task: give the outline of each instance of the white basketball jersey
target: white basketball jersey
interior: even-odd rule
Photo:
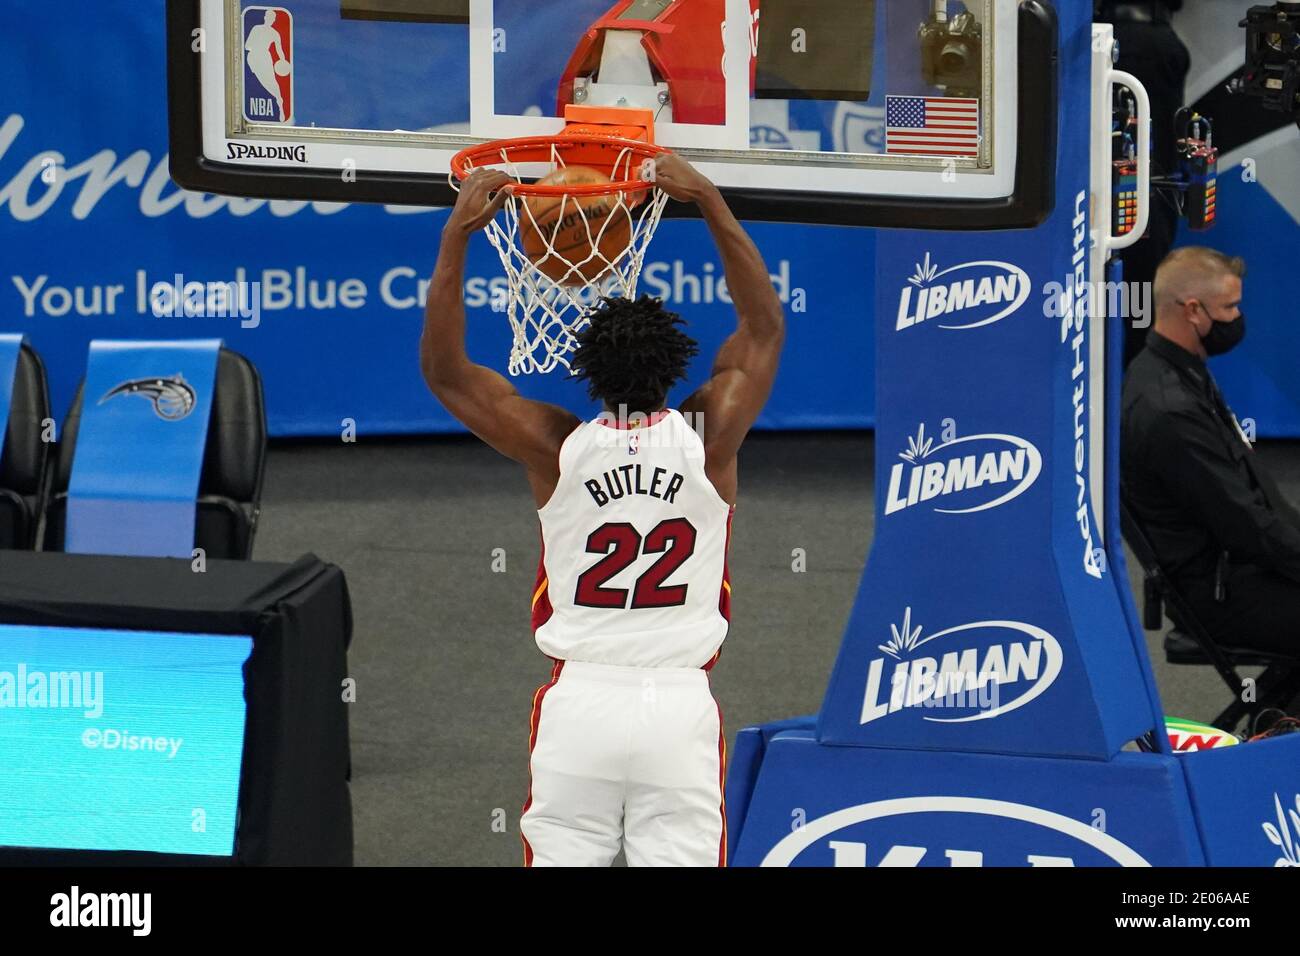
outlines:
[[[536,643],[544,653],[556,659],[639,667],[710,667],[729,628],[730,590],[726,564],[732,510],[705,475],[703,442],[677,410],[664,410],[639,427],[617,427],[600,419],[579,424],[563,443],[559,457],[560,478],[550,499],[539,511],[543,551],[531,608]]]

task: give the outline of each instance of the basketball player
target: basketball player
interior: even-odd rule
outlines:
[[[275,67],[276,63],[287,60],[279,33],[273,28],[277,13],[273,10],[267,10],[263,24],[255,26],[250,30],[245,45],[246,56],[245,61],[256,79],[276,101],[281,122],[285,121],[285,105],[279,84]],[[273,60],[271,53],[273,46],[278,56]]]
[[[737,489],[737,451],[770,394],[784,337],[784,312],[761,256],[713,185],[680,157],[664,154],[656,163],[657,184],[672,198],[697,204],[717,245],[737,314],[737,328],[719,349],[710,379],[675,410],[665,408],[669,391],[682,379],[698,346],[681,330],[682,320],[651,298],[607,300],[592,312],[571,360],[574,374],[605,407],[602,416],[584,423],[561,407],[522,398],[504,376],[468,360],[464,347],[463,270],[467,241],[501,208],[510,177],[485,169],[468,176],[446,226],[430,288],[421,348],[422,370],[431,389],[447,409],[485,442],[525,466],[541,522],[542,558],[531,611],[535,640],[554,663],[551,680],[534,697],[531,727],[530,791],[521,822],[526,865],[610,865],[622,845],[629,865],[725,865],[724,746],[720,715],[706,675],[728,630],[730,591],[725,559]]]

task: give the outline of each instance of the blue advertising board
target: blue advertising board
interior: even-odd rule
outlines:
[[[46,361],[56,417],[61,421],[84,370],[90,339],[222,338],[228,347],[249,357],[262,373],[271,435],[338,435],[350,419],[359,435],[464,431],[429,393],[419,373],[418,350],[424,296],[446,210],[243,199],[183,192],[168,179],[165,27],[161,4],[109,0],[79,7],[77,31],[49,31],[47,14],[27,5],[9,4],[0,41],[0,81],[7,91],[0,125],[0,332],[25,332]],[[870,305],[874,233],[819,226],[758,224],[750,231],[763,251],[790,319],[787,353],[773,398],[759,421],[759,428],[865,427],[873,423]],[[709,374],[710,356],[735,326],[719,259],[701,221],[663,222],[643,272],[641,290],[664,298],[686,318],[703,351],[675,398],[686,396]],[[484,237],[473,238],[465,278],[469,353],[476,360],[505,370],[512,336],[505,315],[492,309],[492,291],[505,288],[501,264]],[[178,284],[196,290],[234,281],[259,282],[260,299],[234,303],[225,316],[199,315],[159,293]],[[465,117],[467,104],[443,101],[437,84],[413,83],[400,121],[423,126]],[[514,379],[523,394],[595,415],[584,390],[561,373]],[[297,111],[321,109],[332,92],[297,84]],[[312,33],[295,21],[297,56],[307,56]],[[783,131],[779,117],[763,127],[769,137]]]

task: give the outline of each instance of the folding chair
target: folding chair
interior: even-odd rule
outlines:
[[[1247,715],[1252,719],[1263,710],[1274,707],[1284,709],[1300,692],[1300,657],[1243,648],[1224,647],[1214,642],[1186,599],[1162,568],[1151,544],[1126,502],[1121,501],[1121,522],[1123,535],[1144,571],[1143,624],[1147,630],[1161,630],[1166,605],[1179,626],[1165,634],[1164,645],[1167,662],[1178,665],[1212,665],[1231,692],[1233,700],[1211,723],[1220,729],[1231,732]],[[1236,669],[1245,666],[1261,666],[1266,668],[1256,681],[1255,701],[1246,701],[1241,696],[1246,683]]]

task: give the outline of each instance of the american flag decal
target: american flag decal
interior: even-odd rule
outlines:
[[[975,98],[904,96],[886,96],[886,153],[931,156],[977,156],[979,141],[979,100]]]

